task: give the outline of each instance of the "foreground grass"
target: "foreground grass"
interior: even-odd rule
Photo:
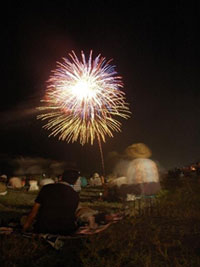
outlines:
[[[36,237],[29,239],[23,237],[19,234],[3,235],[0,236],[0,266],[58,266],[86,266],[90,267],[113,266],[119,267],[140,266],[200,266],[200,193],[200,186],[196,178],[179,181],[175,180],[166,180],[163,184],[163,189],[157,197],[157,201],[152,209],[145,213],[145,206],[140,214],[135,212],[135,206],[128,204],[127,217],[123,220],[111,226],[103,232],[92,236],[79,239],[74,239],[66,240],[64,247],[58,251],[54,250],[50,245]],[[1,215],[4,211],[4,216],[16,212],[19,216],[30,209],[36,195],[25,192],[22,195],[18,192],[10,192],[4,199],[0,198],[0,204]],[[114,211],[121,210],[124,206],[121,202],[106,202],[98,200],[98,193],[95,189],[91,190],[85,189],[82,193],[82,200],[84,204],[102,210],[109,211]]]

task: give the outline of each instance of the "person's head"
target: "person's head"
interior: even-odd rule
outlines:
[[[98,173],[94,173],[93,176],[93,178],[99,178],[100,177]]]
[[[68,183],[73,185],[74,184],[75,184],[77,180],[80,175],[80,171],[79,171],[75,169],[68,169],[64,171],[62,177],[62,181],[64,181]]]
[[[127,155],[130,159],[141,158],[147,158],[151,157],[152,153],[148,146],[143,143],[135,143],[137,144],[133,144],[127,147],[125,151],[126,157]]]

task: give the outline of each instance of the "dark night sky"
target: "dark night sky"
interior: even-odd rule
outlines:
[[[56,62],[73,50],[78,54],[82,50],[87,54],[92,49],[96,57],[100,52],[107,60],[112,58],[117,71],[123,78],[126,99],[130,104],[132,115],[130,119],[122,121],[122,133],[114,133],[114,138],[108,138],[103,147],[105,158],[109,151],[122,152],[127,146],[137,142],[142,142],[149,146],[153,153],[152,158],[159,162],[162,167],[167,168],[189,164],[200,160],[200,127],[199,120],[200,116],[199,49],[198,37],[199,33],[199,6],[196,1],[174,1],[173,7],[166,3],[159,6],[153,6],[143,1],[123,1],[123,5],[113,1],[90,1],[90,4],[79,5],[79,1],[66,1],[64,5],[54,1],[50,4],[19,4],[2,7],[2,12],[7,15],[1,19],[2,30],[1,37],[3,47],[1,51],[2,69],[0,121],[1,125],[1,154],[38,156],[75,161],[82,168],[86,165],[91,167],[91,172],[100,165],[100,155],[97,142],[93,146],[87,145],[82,147],[79,143],[69,144],[59,141],[55,137],[48,138],[48,132],[41,128],[42,124],[36,118],[35,107],[39,105],[39,100],[44,94],[47,80],[51,70],[55,68]]]

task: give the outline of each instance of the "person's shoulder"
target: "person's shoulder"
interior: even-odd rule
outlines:
[[[62,188],[62,190],[73,191],[74,191],[73,187],[69,184],[66,184],[61,182],[56,184],[57,186],[56,187],[60,189]]]
[[[50,184],[43,185],[42,189],[43,188],[49,188],[53,187],[57,185],[57,183],[48,183]]]
[[[45,184],[47,185],[43,185],[41,189],[41,191],[46,191],[56,188],[56,185],[58,184]]]

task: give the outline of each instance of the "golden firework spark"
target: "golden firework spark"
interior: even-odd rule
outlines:
[[[81,52],[81,59],[80,61],[73,50],[69,55],[71,59],[63,58],[63,62],[57,62],[57,68],[55,69],[47,82],[46,97],[40,101],[44,104],[38,108],[42,113],[36,117],[47,122],[43,127],[51,131],[50,136],[59,136],[59,139],[69,142],[74,142],[79,140],[82,145],[89,142],[93,144],[95,137],[105,142],[105,136],[113,137],[113,131],[120,132],[121,123],[114,117],[121,117],[125,119],[129,118],[130,111],[128,105],[125,101],[125,93],[120,90],[123,86],[122,77],[118,76],[114,66],[110,65],[110,61],[106,61],[104,57],[99,54],[96,58],[92,59],[92,51],[90,51],[89,57],[87,62],[83,52]]]

